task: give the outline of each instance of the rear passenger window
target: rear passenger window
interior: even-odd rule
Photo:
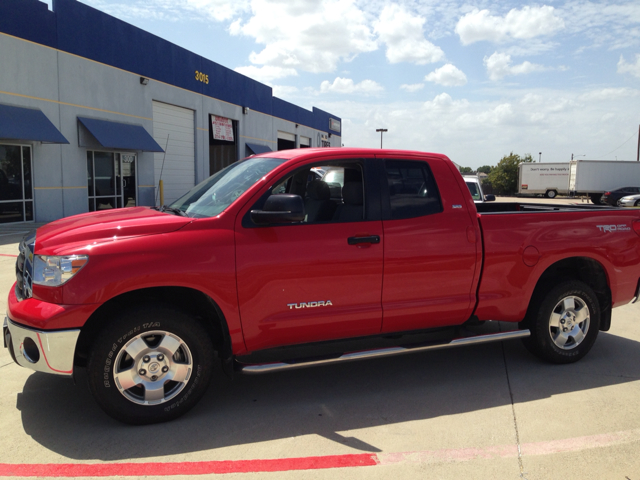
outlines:
[[[441,212],[442,205],[435,181],[428,165],[423,162],[391,160],[384,161],[389,193],[390,213],[390,219],[404,219],[428,215]]]

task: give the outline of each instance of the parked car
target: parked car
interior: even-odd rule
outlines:
[[[72,378],[79,369],[85,369],[90,390],[99,405],[111,416],[126,423],[145,424],[173,420],[193,407],[206,392],[214,374],[216,359],[227,374],[255,374],[412,352],[520,338],[534,355],[558,365],[577,361],[588,353],[600,332],[610,330],[612,309],[640,298],[640,211],[590,206],[474,202],[464,179],[446,155],[379,149],[323,148],[284,150],[256,155],[232,164],[196,186],[169,206],[127,208],[69,216],[36,229],[21,242],[16,264],[16,282],[9,291],[3,330],[4,344],[15,363],[32,370]],[[307,183],[312,167],[327,166],[325,178]],[[481,324],[488,321],[510,322],[514,327],[498,332]],[[327,195],[330,182],[339,186],[339,198]],[[319,214],[330,208],[334,213],[330,219]]]
[[[640,194],[640,187],[623,187],[615,190],[607,191],[603,194],[600,200],[602,204],[606,204],[616,206],[619,199],[623,197],[636,194]]]
[[[623,207],[633,207],[640,206],[640,194],[638,195],[631,195],[623,197],[617,201],[617,205]]]
[[[480,182],[478,177],[474,175],[462,175],[475,203],[482,203],[491,201],[495,201],[495,195],[491,194],[484,195]]]

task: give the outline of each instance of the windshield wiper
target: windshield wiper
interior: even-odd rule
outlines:
[[[165,205],[164,205],[158,210],[161,212],[168,211],[180,216],[189,217],[189,215],[185,212],[178,208],[173,207]]]

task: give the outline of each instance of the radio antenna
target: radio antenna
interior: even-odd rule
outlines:
[[[161,167],[161,170],[159,178],[158,188],[156,191],[156,195],[155,202],[154,202],[157,206],[158,202],[159,190],[159,186],[160,182],[162,179],[163,170],[167,152],[169,139],[170,134],[168,134],[166,143],[164,151],[163,159]]]

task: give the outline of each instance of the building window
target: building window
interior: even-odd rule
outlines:
[[[117,153],[93,151],[87,151],[87,175],[88,183],[89,211],[96,211],[108,209],[137,206],[137,182],[136,178],[137,156],[132,153]]]
[[[31,147],[22,145],[0,145],[0,223],[6,223],[28,221],[33,221],[33,192],[32,169]]]
[[[211,119],[209,129],[209,174],[212,175],[238,160],[237,145],[237,135],[238,121],[210,114]]]

